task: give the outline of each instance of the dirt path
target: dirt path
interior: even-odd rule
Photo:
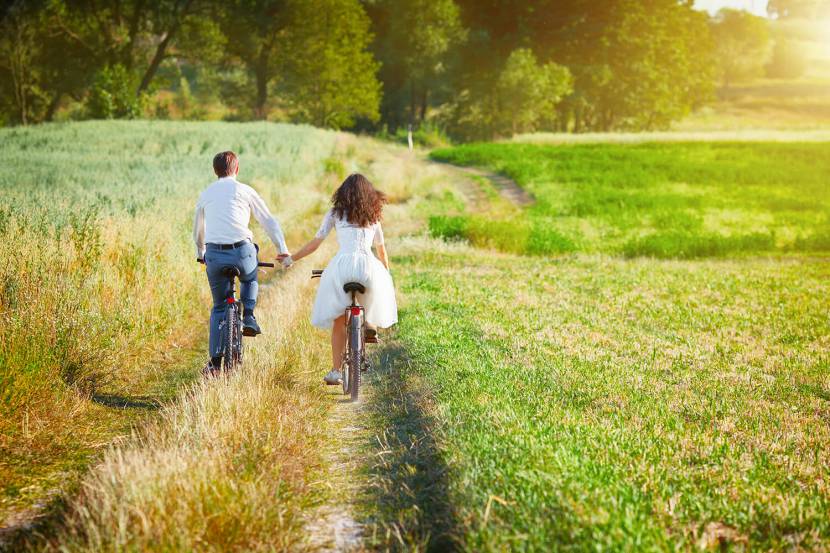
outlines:
[[[333,386],[328,389],[333,406],[325,430],[328,436],[327,449],[323,454],[324,470],[313,484],[327,500],[309,513],[305,526],[308,550],[317,552],[349,552],[362,550],[363,527],[356,519],[355,506],[361,483],[354,476],[360,469],[364,461],[361,455],[361,447],[365,440],[368,430],[361,421],[363,402],[352,403],[342,392],[342,388]]]
[[[471,167],[458,166],[442,162],[431,162],[438,163],[443,167],[448,167],[457,172],[467,176],[484,178],[490,181],[499,192],[502,197],[517,207],[526,207],[535,203],[535,199],[525,190],[521,187],[513,180],[508,177],[479,168]],[[480,189],[476,185],[472,191],[469,186],[465,186],[463,191],[473,205],[480,205],[486,201],[486,197]]]
[[[368,351],[375,368],[364,381],[359,402],[353,404],[342,393],[342,388],[329,387],[331,410],[325,428],[327,449],[323,452],[321,469],[312,485],[317,488],[311,495],[322,498],[320,503],[309,510],[304,525],[307,550],[317,552],[349,552],[370,550],[451,548],[454,518],[446,492],[447,468],[438,451],[430,407],[430,394],[414,376],[406,376],[407,356],[395,339],[395,330],[382,333],[382,343]],[[535,200],[511,179],[488,171],[437,162],[404,152],[399,157],[416,165],[425,178],[436,178],[448,184],[464,197],[468,209],[484,211],[491,207],[494,192],[479,180],[486,178],[506,201],[517,207],[531,205]]]

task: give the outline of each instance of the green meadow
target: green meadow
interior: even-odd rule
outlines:
[[[463,246],[442,247],[423,244],[423,252],[396,257],[400,291],[406,303],[396,335],[399,351],[390,350],[389,369],[375,380],[381,391],[375,403],[376,428],[387,437],[372,473],[387,493],[371,495],[369,513],[386,518],[407,544],[425,548],[452,542],[465,551],[546,550],[666,551],[728,547],[764,550],[820,549],[830,542],[828,479],[828,425],[830,321],[828,314],[830,270],[826,261],[798,259],[779,261],[764,259],[681,261],[612,258],[595,254],[553,259],[476,251]]]
[[[433,236],[466,239],[475,244],[512,252],[544,255],[575,251],[661,258],[702,258],[764,253],[827,252],[830,248],[830,147],[827,143],[760,143],[699,142],[679,143],[554,145],[524,144],[474,144],[432,151],[432,159],[463,165],[478,166],[510,177],[536,197],[536,205],[520,211],[507,206],[482,214],[463,213],[449,205],[446,212],[429,220]]]
[[[93,122],[1,131],[13,168],[0,177],[6,201],[0,222],[3,252],[0,351],[0,513],[17,534],[0,548],[62,551],[189,550],[319,550],[337,536],[332,529],[344,520],[360,529],[349,547],[384,551],[629,550],[820,550],[829,546],[830,282],[826,143],[480,144],[436,151],[433,158],[507,174],[535,198],[534,204],[518,208],[503,197],[491,182],[372,139],[287,125],[153,122]],[[192,201],[210,176],[210,154],[228,142],[241,154],[243,175],[278,213],[294,248],[312,234],[346,168],[363,171],[391,197],[383,220],[400,307],[399,324],[371,349],[375,367],[357,405],[319,383],[328,362],[328,337],[311,329],[307,321],[316,288],[307,271],[324,265],[334,246],[287,272],[263,274],[259,312],[268,334],[247,343],[245,369],[219,382],[198,379],[209,302],[202,269],[192,262],[190,235]],[[46,501],[49,515],[33,532],[15,522]]]

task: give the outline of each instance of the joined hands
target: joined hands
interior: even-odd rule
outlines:
[[[286,253],[277,255],[277,260],[281,265],[283,269],[287,269],[293,265],[293,259],[290,253]]]

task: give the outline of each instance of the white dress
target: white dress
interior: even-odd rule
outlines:
[[[314,326],[324,329],[331,329],[334,320],[344,314],[345,309],[351,304],[351,297],[343,289],[343,285],[349,282],[359,282],[366,287],[366,294],[358,294],[358,301],[364,308],[367,322],[382,328],[390,327],[397,322],[397,308],[394,287],[390,274],[371,251],[372,245],[383,245],[383,233],[379,222],[367,227],[360,227],[337,217],[331,209],[326,215],[315,238],[325,238],[335,227],[340,250],[330,262],[322,274],[312,312],[311,321]]]

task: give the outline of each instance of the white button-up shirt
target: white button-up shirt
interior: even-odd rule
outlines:
[[[253,240],[253,235],[248,226],[252,213],[282,254],[288,252],[283,233],[277,220],[272,216],[263,200],[253,188],[239,182],[232,175],[218,179],[201,193],[197,202],[194,219],[193,237],[198,259],[204,257],[206,243],[223,244],[232,244],[246,239]]]

